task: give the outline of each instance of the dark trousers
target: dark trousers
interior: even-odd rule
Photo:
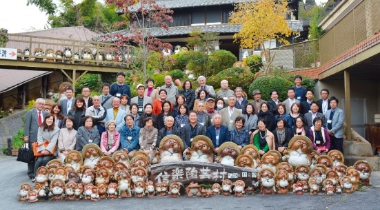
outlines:
[[[337,150],[338,150],[343,153],[343,138],[337,138],[334,136],[330,136],[331,144],[331,146],[330,150],[334,149]]]
[[[34,168],[34,172],[33,177],[35,177],[35,173],[40,166],[46,166],[49,161],[56,158],[53,154],[52,156],[42,156],[37,158],[35,162]]]
[[[101,124],[97,124],[97,128],[99,132],[100,135],[100,137],[105,130],[105,127]]]
[[[29,178],[34,178],[34,170],[35,162],[32,162],[27,164],[28,166],[28,170],[27,175],[28,173]],[[32,149],[32,143],[34,142],[29,142],[28,145],[29,143],[29,148]]]

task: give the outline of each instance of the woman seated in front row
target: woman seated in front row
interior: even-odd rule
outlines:
[[[287,124],[285,119],[283,118],[277,118],[276,123],[277,121],[277,126],[273,133],[275,141],[275,149],[281,153],[282,154],[283,154],[287,147],[290,140],[293,136],[291,132],[286,128]]]
[[[241,149],[248,144],[249,144],[249,131],[244,127],[245,121],[244,117],[240,116],[237,116],[235,120],[235,125],[236,127],[232,130],[230,132],[230,141],[236,143],[239,147]]]
[[[269,151],[270,150],[275,150],[275,146],[274,137],[273,133],[269,131],[266,127],[267,124],[265,120],[263,119],[259,119],[258,122],[258,126],[257,124],[258,129],[252,133],[250,141],[250,144],[254,144],[259,150],[260,155],[262,155]]]
[[[313,148],[320,153],[327,153],[330,149],[331,141],[328,133],[326,129],[322,127],[323,121],[322,123],[322,118],[318,117],[315,117],[313,121],[313,125],[315,125],[310,128],[310,138],[313,144]]]

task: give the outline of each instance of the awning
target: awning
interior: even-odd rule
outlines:
[[[16,70],[4,69],[0,69],[0,93],[3,93],[11,90],[15,88],[28,82],[41,77],[49,74],[53,72],[49,71],[45,71],[25,70]]]

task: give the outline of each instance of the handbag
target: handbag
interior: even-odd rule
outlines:
[[[35,158],[34,159],[34,154],[32,149],[30,148],[28,143],[24,143],[24,145],[20,148],[19,148],[18,152],[17,161],[23,162],[26,163],[33,163]]]
[[[46,141],[45,141],[42,143],[35,142],[32,144],[33,152],[35,157],[47,156],[51,156],[54,155],[56,148],[56,144],[54,147],[52,151],[51,150],[51,154],[47,155],[43,155],[42,153],[38,152],[38,148],[41,146],[44,146],[44,148],[48,148],[46,147],[48,146],[50,142]]]

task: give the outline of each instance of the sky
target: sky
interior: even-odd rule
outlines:
[[[26,6],[27,0],[0,0],[0,28],[4,28],[8,29],[8,33],[17,33],[29,31],[39,30],[43,30],[47,24],[47,20],[48,16],[44,13],[40,11],[37,7],[33,5],[29,6]],[[320,4],[321,2],[325,2],[328,0],[316,0],[317,4]],[[59,0],[53,0],[59,6]],[[77,4],[83,0],[74,0]]]

